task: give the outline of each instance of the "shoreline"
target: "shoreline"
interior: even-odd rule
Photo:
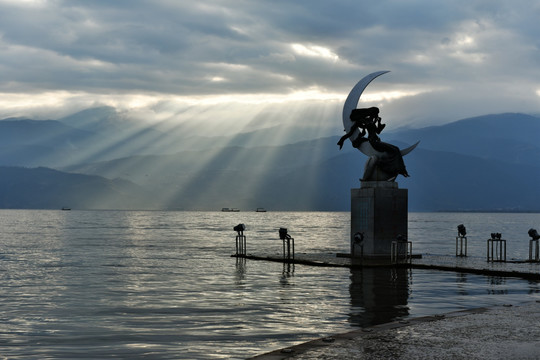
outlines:
[[[453,359],[457,358],[478,359],[506,359],[510,358],[529,359],[538,359],[540,351],[540,300],[513,305],[508,304],[463,310],[445,314],[415,318],[376,325],[316,339],[296,345],[254,356],[248,359],[262,360],[295,359],[299,360],[316,359],[338,360],[355,359]]]

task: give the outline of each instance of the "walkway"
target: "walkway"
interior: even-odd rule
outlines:
[[[382,261],[380,260],[372,261],[353,259],[344,255],[330,253],[326,254],[295,254],[295,259],[287,260],[278,255],[259,255],[249,254],[245,256],[247,259],[280,262],[288,262],[299,264],[314,266],[339,267],[359,268],[366,267],[393,266],[399,266],[423,269],[433,269],[447,271],[452,271],[496,276],[511,277],[517,277],[535,280],[540,280],[540,262],[531,262],[524,260],[509,260],[505,262],[487,262],[486,257],[462,257],[424,254],[421,256],[414,256],[410,262],[401,262],[397,264],[393,264],[389,261]]]

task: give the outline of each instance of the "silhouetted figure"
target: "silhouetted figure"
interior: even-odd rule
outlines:
[[[353,142],[353,147],[357,148],[365,140],[364,136],[368,133],[368,139],[371,139],[375,141],[380,141],[378,134],[380,134],[386,125],[381,123],[381,119],[379,116],[379,110],[376,106],[371,108],[359,109],[354,109],[351,113],[350,118],[353,123],[349,132],[340,138],[338,144],[341,149],[345,140],[353,135],[356,130],[360,129],[360,134]]]
[[[384,180],[394,180],[399,174],[408,177],[409,175],[406,170],[401,153],[400,149],[395,146],[381,141],[378,135],[381,133],[385,126],[381,121],[379,114],[379,109],[376,107],[361,109],[355,109],[351,112],[350,119],[353,123],[348,133],[341,137],[337,144],[341,149],[346,139],[351,137],[357,129],[361,132],[352,142],[353,147],[358,148],[367,140],[373,149],[382,154],[381,156],[371,156],[366,165],[365,172],[362,181],[376,181],[381,180],[377,176],[373,177],[376,168],[389,175],[389,178]],[[367,132],[367,139],[365,136]]]

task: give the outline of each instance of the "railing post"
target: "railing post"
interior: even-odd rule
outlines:
[[[458,234],[456,238],[456,256],[467,256],[467,246],[466,227],[462,224],[461,224],[457,226]],[[463,252],[463,244],[465,244],[465,252]],[[459,253],[458,250],[458,241],[459,243]]]
[[[529,242],[529,261],[533,261],[538,262],[540,261],[539,250],[539,244],[540,236],[537,231],[536,229],[529,229],[528,233],[531,238]],[[533,257],[533,246],[534,248],[534,260]]]
[[[501,233],[492,233],[491,238],[487,240],[487,262],[506,262],[506,240],[501,239]]]
[[[239,224],[232,229],[237,232],[236,241],[236,255],[239,256],[243,256],[245,257],[247,255],[246,250],[246,237],[243,233],[246,228],[244,224]]]
[[[283,258],[289,260],[291,259],[291,253],[292,255],[292,259],[296,258],[295,257],[294,252],[295,252],[294,245],[294,238],[291,237],[288,233],[287,229],[285,228],[280,228],[279,230],[279,234],[280,238],[283,242]]]
[[[467,255],[467,237],[465,236],[457,236],[456,239],[456,256],[466,257]],[[465,250],[465,251],[462,250],[466,249]],[[459,248],[459,252],[458,250]]]
[[[398,235],[397,239],[391,243],[391,262],[395,264],[399,263],[403,253],[404,262],[412,262],[412,242],[405,239],[402,235]]]

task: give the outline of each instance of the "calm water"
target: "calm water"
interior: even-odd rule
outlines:
[[[296,241],[296,252],[317,253],[348,252],[349,213],[289,212],[266,213],[81,211],[26,211],[0,210],[0,359],[99,358],[203,359],[222,358],[243,358],[354,327],[493,304],[516,303],[540,298],[540,287],[536,282],[437,271],[377,270],[352,271],[348,269],[311,267],[231,258],[235,245],[235,233],[231,228],[239,223],[246,223],[248,253],[279,253],[278,227],[287,227]],[[500,232],[509,240],[508,257],[525,259],[528,255],[528,228],[540,228],[540,214],[495,214],[411,213],[409,217],[409,234],[415,253],[454,254],[456,225],[466,223],[469,239],[469,255],[485,256],[485,240],[491,232]]]

